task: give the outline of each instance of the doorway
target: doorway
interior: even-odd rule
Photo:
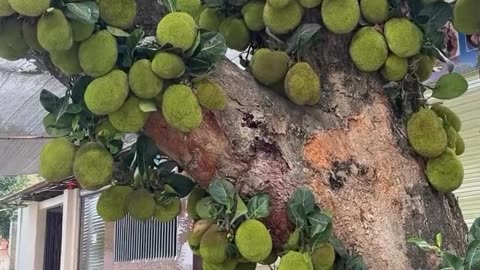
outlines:
[[[60,270],[61,258],[62,232],[62,223],[63,211],[61,206],[50,209],[48,209],[46,215],[46,231],[45,236],[44,259],[44,263],[43,270]]]

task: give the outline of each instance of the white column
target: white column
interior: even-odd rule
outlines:
[[[77,269],[78,263],[79,230],[80,222],[80,200],[79,189],[70,190],[66,189],[64,192],[62,226],[62,235],[61,258],[61,270],[73,270]]]

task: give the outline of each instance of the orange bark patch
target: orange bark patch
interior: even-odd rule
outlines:
[[[306,143],[304,149],[304,155],[306,160],[312,168],[319,170],[326,169],[330,167],[332,162],[338,160],[347,160],[351,152],[351,148],[348,144],[347,136],[345,132],[341,130],[332,130],[327,132],[313,135]]]

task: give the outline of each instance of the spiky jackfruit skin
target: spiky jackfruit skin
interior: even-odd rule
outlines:
[[[9,2],[9,0],[0,0],[0,17],[4,17],[9,16],[15,13],[15,11],[11,6]]]
[[[345,0],[341,1],[333,0],[324,0],[322,4],[321,13],[322,19],[327,29],[334,33],[340,34],[344,34],[349,33],[355,29],[359,22],[360,18],[360,7],[357,0]]]
[[[264,29],[265,28],[265,24],[263,20],[263,11],[265,6],[265,2],[261,0],[251,0],[246,4],[242,7],[241,11],[243,18],[244,21],[248,29],[252,31],[260,31]]]
[[[255,263],[251,263],[252,262],[248,263],[238,263],[236,267],[235,266],[235,270],[255,270],[257,266],[257,264]]]
[[[181,57],[175,54],[171,53],[163,52],[158,52],[155,56],[152,62],[152,66],[151,67],[153,72],[159,77],[163,79],[172,79],[181,77],[185,71],[185,65]]]
[[[281,51],[273,51],[267,48],[263,48],[257,50],[253,56],[251,64],[252,73],[255,78],[256,79],[263,84],[270,86],[279,82],[284,78],[288,70],[289,60],[290,62],[289,56],[285,52]]]
[[[153,195],[144,189],[139,189],[130,193],[128,197],[126,202],[127,208],[128,213],[134,218],[141,221],[149,219],[154,214],[155,208],[155,201]]]
[[[50,52],[50,58],[53,64],[63,72],[69,75],[73,75],[82,72],[82,69],[79,62],[78,56],[79,44],[73,44],[71,48],[67,50],[59,51],[54,51]]]
[[[413,114],[412,115],[407,124],[407,134],[410,145],[416,153],[424,157],[431,158],[437,157],[443,153],[447,146],[447,134],[443,128],[442,121],[434,112],[428,109],[422,109],[418,112]]]
[[[463,138],[459,135],[461,134],[457,133],[457,137],[456,141],[455,150],[456,155],[458,156],[462,155],[465,151],[465,144]]]
[[[310,256],[310,255],[294,251],[290,251],[284,255],[281,259],[281,261],[279,265],[279,270],[313,270],[312,260]]]
[[[113,71],[101,77],[95,79],[88,85],[84,95],[84,100],[87,107],[90,111],[96,115],[107,115],[119,109],[125,101],[128,95],[128,85],[127,76],[122,70],[113,70]]]
[[[350,45],[349,52],[350,57],[355,65],[359,70],[367,72],[371,72],[379,70],[384,64],[388,56],[388,48],[384,36],[373,27],[363,27],[354,35]]]
[[[267,2],[271,7],[276,9],[280,9],[285,7],[293,1],[294,0],[267,0]]]
[[[39,16],[46,10],[50,7],[50,4],[51,0],[34,0],[36,1],[28,0],[9,0],[9,3],[12,8],[18,13],[22,15],[34,17]]]
[[[110,122],[107,118],[106,120],[101,123],[95,127],[95,135],[97,136],[101,135],[105,137],[110,138],[114,136],[119,133],[121,132],[115,128]]]
[[[105,221],[109,222],[113,222],[121,219],[127,214],[127,210],[126,201],[129,194],[134,190],[129,186],[112,186],[100,193],[100,196],[97,202],[96,209],[99,216]]]
[[[73,167],[73,172],[76,179],[78,181],[82,188],[89,190],[97,190],[109,184],[112,180],[113,166],[113,157],[103,145],[93,142],[89,142],[80,147],[75,156]]]
[[[199,17],[199,28],[208,30],[209,31],[214,32],[218,32],[219,30],[220,25],[223,19],[222,15],[216,10],[218,9],[209,8],[205,8],[207,9],[203,10]]]
[[[389,9],[389,5],[388,0],[361,0],[360,2],[360,6],[363,17],[369,22],[372,23],[377,24],[385,22],[388,17]]]
[[[221,264],[227,260],[227,256],[226,247],[229,242],[227,236],[227,232],[223,231],[219,231],[215,223],[207,231],[203,236],[200,243],[200,254],[203,260],[208,263],[215,264]]]
[[[194,250],[198,251],[203,236],[212,225],[215,224],[215,221],[210,219],[201,219],[194,223],[192,230],[189,232],[188,239],[188,243],[192,250]]]
[[[222,22],[219,28],[219,32],[225,37],[227,47],[238,51],[242,51],[246,49],[250,42],[250,34],[248,29],[243,20],[238,18],[232,17],[228,17]]]
[[[387,58],[384,65],[381,70],[381,73],[386,80],[391,81],[397,81],[401,80],[407,75],[408,69],[408,59],[406,58],[399,57],[394,54],[390,54]]]
[[[28,46],[29,47],[37,51],[42,51],[44,50],[41,46],[38,41],[37,34],[37,23],[33,24],[29,22],[25,19],[22,24],[22,34],[25,41]]]
[[[55,9],[50,12],[44,13],[39,20],[37,26],[37,37],[40,45],[46,50],[50,52],[53,51],[66,50],[70,49],[73,44],[73,38],[71,25],[64,15],[62,11],[58,9]]]
[[[400,57],[409,57],[418,54],[422,46],[423,40],[423,34],[419,28],[412,22],[405,18],[392,18],[386,22],[384,29],[384,33],[388,46],[393,53]]]
[[[146,59],[142,59],[135,62],[130,69],[128,77],[129,83],[130,88],[135,95],[140,98],[149,99],[154,97],[158,95],[161,91],[163,87],[163,79],[159,78],[152,70],[152,64],[150,60]]]
[[[197,213],[196,210],[196,206],[197,202],[206,196],[206,191],[202,188],[199,186],[195,186],[192,190],[188,196],[187,203],[187,212],[189,217],[193,220],[197,220],[200,218]]]
[[[9,17],[0,23],[0,58],[7,59],[5,60],[13,61],[18,59],[24,57],[28,50],[28,46],[23,38],[22,33],[22,25],[21,21],[13,17]]]
[[[317,248],[313,251],[311,255],[312,259],[312,263],[314,268],[314,270],[329,270],[333,266],[335,259],[335,251],[332,245],[328,243],[325,244]]]
[[[196,94],[199,104],[203,107],[209,110],[223,110],[226,105],[226,98],[224,90],[219,84],[215,82],[208,79],[204,79],[200,81],[193,84],[196,90]]]
[[[235,237],[235,243],[237,247],[240,254],[246,259],[251,262],[258,262],[263,260],[268,257],[272,250],[272,239],[270,234],[268,230],[263,223],[257,220],[247,220],[240,225],[236,232]]]
[[[479,14],[480,6],[480,1],[476,0],[457,0],[453,12],[453,22],[454,26],[458,31],[463,33],[468,34],[480,33],[480,18]]]
[[[134,133],[140,131],[144,126],[148,116],[148,113],[144,112],[140,109],[140,100],[134,96],[130,96],[119,109],[109,114],[108,118],[109,120],[115,128],[124,133]]]
[[[462,121],[461,120],[456,113],[455,114],[452,110],[445,106],[440,104],[434,104],[431,108],[431,110],[435,112],[439,117],[443,119],[446,118],[446,119],[451,126],[453,126],[457,132],[461,130],[462,125]]]
[[[156,32],[156,36],[158,41],[161,45],[170,44],[185,51],[191,48],[195,41],[197,34],[197,28],[194,20],[190,14],[182,12],[172,12],[167,15],[161,19],[158,25]]]
[[[185,85],[178,84],[176,85],[172,85],[168,87],[163,96],[162,103],[162,113],[167,123],[174,128],[186,133],[190,132],[194,129],[200,126],[203,118],[201,109],[196,97],[190,88]]]
[[[107,30],[102,30],[94,34],[86,40],[81,42],[79,50],[79,58],[81,67],[87,75],[94,77],[99,77],[106,74],[112,70],[116,63],[118,55],[118,51],[117,42],[114,36]]]
[[[296,1],[292,0],[285,7],[281,8],[275,8],[267,3],[264,8],[263,17],[265,25],[275,34],[285,34],[290,32],[294,30],[300,23],[302,19],[304,10],[302,6]]]
[[[454,151],[448,148],[443,154],[438,157],[431,159],[427,160],[426,173],[429,182],[437,191],[445,193],[454,191],[460,187],[463,181],[464,173],[463,165],[457,157]]]
[[[159,204],[156,204],[155,209],[153,216],[156,219],[162,222],[168,222],[172,220],[180,214],[181,210],[181,203],[180,198],[176,197],[173,197],[166,201]]]
[[[465,93],[468,89],[468,83],[466,79],[460,74],[456,73],[450,73],[444,75],[440,77],[436,83],[432,96],[439,99],[452,99],[460,96]]]
[[[293,102],[298,105],[314,105],[318,102],[320,98],[321,86],[320,79],[316,73],[310,65],[306,62],[299,62],[290,68],[286,75],[285,80],[285,92],[288,98]]]
[[[236,268],[238,263],[236,260],[232,259],[228,259],[224,262],[219,264],[215,264],[207,262],[202,262],[202,269],[205,270],[236,270]]]
[[[424,81],[430,78],[431,74],[433,73],[433,69],[436,62],[436,60],[434,57],[425,55],[419,55],[417,56],[418,60],[417,65],[415,71],[415,73],[420,81]]]
[[[109,25],[121,28],[126,29],[133,25],[136,15],[137,7],[136,0],[96,0],[100,11],[100,15],[101,19],[105,21]]]
[[[77,42],[83,41],[87,39],[92,35],[95,28],[95,24],[87,24],[74,20],[70,21],[72,29],[73,40]]]
[[[305,8],[314,8],[320,6],[322,2],[322,0],[298,0],[299,3]]]
[[[199,19],[200,15],[205,8],[202,5],[201,1],[199,0],[177,0],[177,11],[183,12],[187,13],[194,18],[195,22],[199,23]]]
[[[50,139],[43,147],[40,154],[40,162],[39,173],[46,181],[51,182],[57,182],[62,180],[67,177],[71,176],[73,173],[73,167],[74,159],[76,151],[75,147],[68,139],[64,138]]]

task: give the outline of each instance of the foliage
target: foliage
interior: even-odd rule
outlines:
[[[26,176],[2,176],[0,179],[0,199],[8,195],[21,190],[21,189],[25,188],[30,180],[30,178]],[[4,239],[9,239],[10,223],[11,219],[14,215],[14,211],[17,206],[13,205],[14,206],[6,205],[2,205],[0,211],[0,237]]]

